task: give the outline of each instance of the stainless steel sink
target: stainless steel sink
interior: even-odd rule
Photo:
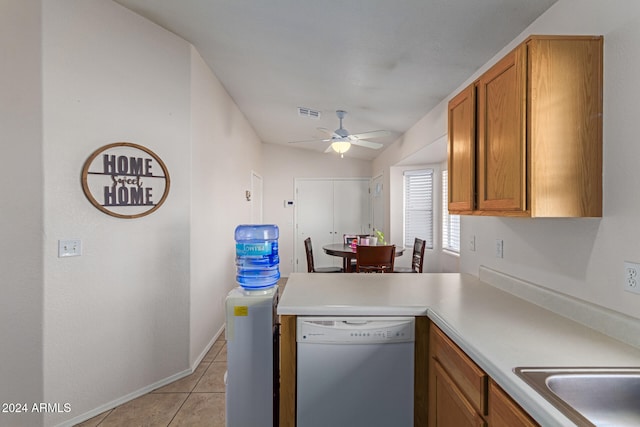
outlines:
[[[640,426],[640,368],[572,368],[520,367],[513,369],[515,373],[547,400],[579,426]]]

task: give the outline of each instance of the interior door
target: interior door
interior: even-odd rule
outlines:
[[[307,237],[311,237],[314,251],[314,262],[317,267],[342,266],[342,258],[326,255],[322,249],[325,244],[342,242],[343,234],[369,234],[371,229],[369,191],[369,179],[298,179],[296,183],[296,239],[295,244],[296,262],[293,271],[300,272],[307,272],[306,257],[304,246],[304,241]]]
[[[334,180],[334,230],[336,238],[336,242],[341,242],[343,234],[370,234],[370,216],[369,189],[369,180]]]
[[[322,246],[334,242],[333,225],[333,180],[296,180],[296,240],[295,244],[296,250],[296,260],[293,271],[306,273],[307,269],[304,241],[307,237],[311,237],[314,254],[314,262],[316,267],[333,266],[335,257],[325,255]]]

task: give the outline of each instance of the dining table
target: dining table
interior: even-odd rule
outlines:
[[[352,247],[351,244],[339,243],[332,243],[332,244],[323,245],[323,249],[326,254],[332,256],[341,257],[343,260],[343,272],[350,273],[355,271],[353,266],[351,260],[356,259],[356,247]],[[403,255],[404,251],[404,247],[400,246],[396,246],[395,255],[397,257]]]

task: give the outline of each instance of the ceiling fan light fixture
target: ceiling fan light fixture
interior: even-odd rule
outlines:
[[[336,141],[331,144],[332,149],[343,157],[343,154],[349,150],[351,146],[351,143],[347,141]]]
[[[322,127],[316,129],[326,134],[329,138],[303,141],[292,141],[289,143],[304,142],[330,142],[330,146],[325,149],[326,154],[332,150],[344,157],[344,153],[348,151],[352,145],[358,146],[371,149],[379,149],[383,147],[383,144],[367,140],[370,138],[378,138],[389,135],[391,132],[384,130],[378,130],[370,131],[353,135],[343,127],[342,121],[347,112],[343,110],[337,110],[336,113],[340,121],[340,127],[332,132],[327,129]]]

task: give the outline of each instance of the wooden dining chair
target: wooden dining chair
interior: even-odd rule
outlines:
[[[412,258],[412,263],[411,267],[396,267],[394,270],[395,273],[423,273],[423,267],[425,247],[425,241],[419,238],[415,238],[414,242]]]
[[[343,243],[346,245],[351,245],[352,242],[355,238],[357,242],[358,241],[359,235],[355,234],[343,234]],[[353,272],[356,270],[356,260],[354,259],[350,259],[352,260],[347,260],[347,262],[350,262],[350,271]]]
[[[343,272],[342,268],[338,267],[315,267],[314,262],[313,252],[311,239],[309,236],[304,242],[306,254],[308,270],[309,273],[338,273]]]
[[[379,246],[357,246],[356,251],[356,272],[361,273],[390,273],[394,271],[395,249],[395,245],[381,245]]]

